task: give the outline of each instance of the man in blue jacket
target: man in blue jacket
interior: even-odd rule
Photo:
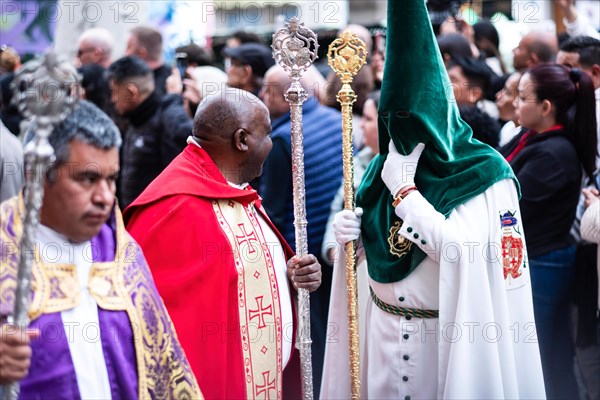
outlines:
[[[309,96],[303,106],[304,157],[308,250],[310,254],[319,255],[332,201],[342,180],[342,124],[341,114],[335,110],[320,104],[312,94],[313,83],[307,76],[301,82]],[[291,148],[291,130],[290,107],[283,96],[291,83],[288,73],[277,65],[268,70],[265,76],[261,97],[269,110],[273,129],[271,136],[273,147],[265,163],[263,173],[260,179],[260,193],[263,198],[263,205],[275,225],[291,246],[295,249],[295,240]],[[311,328],[314,389],[316,398],[320,387],[322,367],[327,329],[327,316],[330,294],[332,271],[326,268],[322,272],[322,283],[320,288],[311,294]],[[323,260],[319,259],[320,264],[324,266]]]

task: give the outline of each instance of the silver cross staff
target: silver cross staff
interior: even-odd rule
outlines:
[[[41,207],[44,194],[45,173],[54,159],[54,151],[48,140],[54,126],[66,118],[73,109],[78,99],[78,76],[74,67],[67,63],[61,63],[53,53],[48,53],[44,58],[30,61],[21,68],[13,82],[19,109],[24,116],[32,119],[30,129],[34,136],[25,147],[24,152],[26,179],[24,190],[25,215],[23,219],[23,232],[19,246],[20,258],[17,276],[13,314],[8,317],[8,323],[25,330],[30,322],[28,313],[31,287],[31,276],[35,236],[39,224]],[[4,399],[17,399],[19,395],[19,383],[4,386]]]
[[[297,17],[292,17],[282,29],[273,34],[272,50],[275,61],[291,75],[292,83],[284,96],[290,105],[291,113],[291,137],[292,161],[294,218],[296,247],[296,254],[300,257],[307,255],[308,251],[307,240],[307,228],[305,196],[304,152],[303,145],[302,114],[302,105],[308,96],[300,83],[301,76],[312,64],[317,57],[318,43],[316,34],[302,23]],[[311,357],[310,318],[310,301],[308,289],[298,289],[299,327],[298,341],[300,352],[302,387],[303,396],[305,400],[313,399],[312,365]]]

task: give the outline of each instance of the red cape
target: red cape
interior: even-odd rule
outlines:
[[[142,248],[157,286],[175,326],[177,334],[206,399],[241,399],[246,397],[237,295],[237,274],[229,242],[219,225],[211,203],[212,199],[230,199],[245,205],[260,198],[255,190],[241,190],[230,186],[207,153],[196,145],[190,144],[147,188],[123,213],[128,230]],[[284,371],[283,392],[285,398],[300,398],[300,375],[298,351],[294,348],[292,356]],[[258,209],[283,244],[287,259],[293,256],[293,252],[262,209]]]

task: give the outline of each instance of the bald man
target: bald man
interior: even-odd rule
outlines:
[[[314,256],[294,257],[289,246],[270,220],[261,205],[262,198],[247,183],[261,174],[263,164],[272,147],[269,111],[258,98],[248,92],[231,88],[204,98],[198,107],[194,122],[193,134],[188,140],[188,146],[134,202],[125,212],[128,230],[143,248],[161,295],[173,320],[183,347],[206,399],[279,398],[299,395],[299,365],[293,339],[296,327],[291,295],[299,288],[315,291],[321,283],[321,267]]]
[[[533,31],[528,33],[522,38],[517,47],[513,49],[513,65],[516,71],[523,73],[528,69],[538,64],[546,62],[553,62],[558,52],[558,40],[556,35],[551,32]]]
[[[78,60],[81,65],[94,64],[98,64],[105,68],[109,67],[111,63],[114,44],[113,34],[105,28],[91,28],[82,33],[78,40],[78,49],[77,56]]]

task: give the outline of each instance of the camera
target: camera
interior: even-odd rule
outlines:
[[[185,77],[186,71],[189,64],[188,57],[188,53],[179,52],[175,54],[175,58],[176,66],[178,68],[182,81]]]

